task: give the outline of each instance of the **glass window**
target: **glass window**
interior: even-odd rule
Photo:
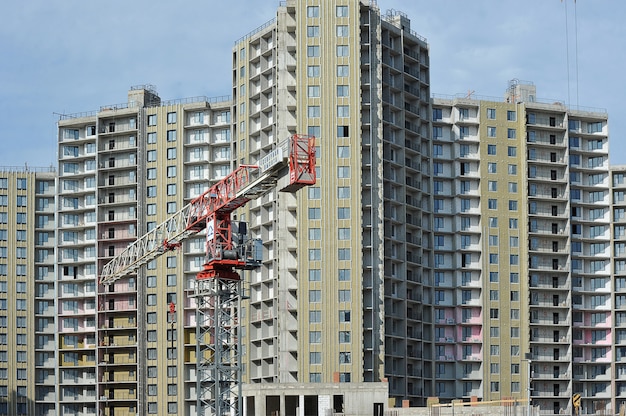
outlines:
[[[307,91],[307,96],[310,97],[319,97],[320,95],[320,86],[316,86],[314,85],[312,86],[308,86]]]
[[[320,46],[316,45],[312,45],[314,46],[307,46],[307,56],[310,57],[319,57],[320,55]]]
[[[349,69],[348,65],[338,65],[337,68],[337,76],[340,77],[345,77],[349,76]]]
[[[319,6],[308,6],[307,9],[307,17],[311,18],[315,18],[319,17]]]
[[[307,26],[307,37],[319,37],[320,35],[319,26]]]
[[[345,105],[338,105],[337,108],[337,117],[345,118],[350,116],[349,111],[349,106]]]
[[[348,17],[348,6],[337,6],[336,9],[336,17]]]
[[[168,112],[167,115],[167,122],[168,124],[172,124],[176,123],[177,119],[177,113],[175,112]]]
[[[349,35],[348,26],[346,25],[337,25],[336,28],[336,36],[339,37],[348,37]]]
[[[320,75],[320,66],[318,65],[309,65],[307,68],[307,76],[310,77],[319,77]]]
[[[349,49],[347,45],[338,45],[336,49],[338,58],[339,57],[344,57],[349,56]]]

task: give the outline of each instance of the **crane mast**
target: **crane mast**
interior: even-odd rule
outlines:
[[[210,414],[236,416],[241,415],[241,341],[238,335],[239,315],[241,308],[241,281],[237,270],[253,269],[261,265],[262,242],[258,239],[247,238],[247,228],[244,223],[235,224],[231,223],[231,213],[248,202],[262,196],[276,188],[278,182],[288,174],[288,181],[280,191],[293,193],[305,186],[316,182],[314,136],[294,135],[281,143],[271,152],[254,165],[241,165],[165,221],[132,243],[102,268],[99,283],[107,286],[132,273],[164,253],[179,248],[186,239],[206,229],[206,258],[202,271],[197,274],[194,295],[196,303],[197,414],[204,415],[207,409],[211,409]]]

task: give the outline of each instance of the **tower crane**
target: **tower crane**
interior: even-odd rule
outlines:
[[[237,333],[239,322],[238,318],[241,300],[241,280],[237,270],[249,270],[261,266],[262,241],[248,238],[245,223],[231,223],[231,213],[238,208],[278,187],[280,191],[293,193],[305,186],[314,184],[316,180],[315,163],[315,140],[314,136],[294,135],[282,142],[255,165],[241,165],[165,221],[129,245],[103,267],[99,280],[100,284],[109,285],[136,271],[162,254],[180,247],[185,240],[201,231],[206,230],[206,257],[203,269],[197,274],[194,293],[196,300],[196,361],[197,413],[203,416],[208,408],[211,415],[237,416],[241,414],[241,381],[240,338]]]

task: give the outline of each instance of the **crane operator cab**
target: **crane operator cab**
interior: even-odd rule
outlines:
[[[262,240],[258,238],[251,238],[248,232],[247,222],[241,221],[233,221],[231,224],[231,236],[232,248],[218,251],[220,258],[210,258],[210,251],[208,252],[207,263],[213,260],[232,260],[237,262],[236,268],[248,270],[256,268],[260,266],[262,261],[262,250],[263,252]]]

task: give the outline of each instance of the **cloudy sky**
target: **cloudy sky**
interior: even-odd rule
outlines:
[[[235,41],[275,16],[278,0],[188,0],[184,2],[145,0],[62,0],[5,0],[0,3],[0,118],[0,166],[48,166],[56,163],[56,113],[72,113],[95,110],[104,105],[124,102],[130,85],[154,84],[162,99],[230,95],[231,49]],[[405,12],[411,20],[411,28],[428,39],[431,52],[431,93],[436,94],[474,93],[474,97],[502,97],[510,79],[533,81],[539,99],[559,100],[571,105],[606,109],[609,114],[611,164],[626,164],[626,118],[617,104],[625,99],[619,95],[625,89],[622,77],[626,64],[626,1],[620,0],[556,0],[377,0],[380,10],[396,9]]]

